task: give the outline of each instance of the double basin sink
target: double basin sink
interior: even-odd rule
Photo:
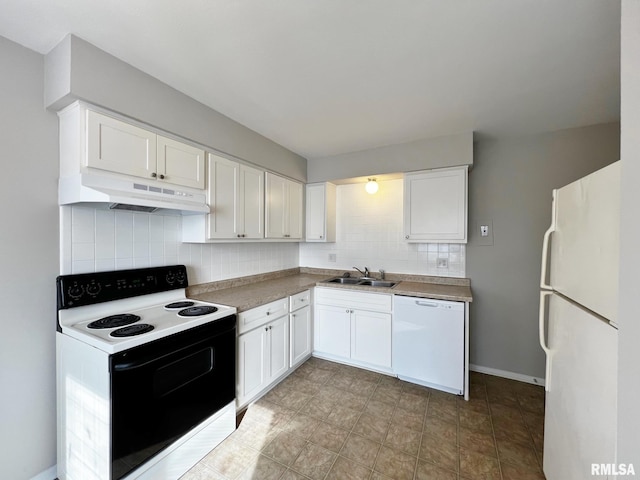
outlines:
[[[339,277],[327,280],[323,283],[329,283],[347,285],[362,286],[381,287],[388,288],[392,288],[399,282],[395,282],[383,280],[379,280],[363,278]]]

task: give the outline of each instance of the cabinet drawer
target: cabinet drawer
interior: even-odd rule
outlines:
[[[307,290],[291,296],[290,299],[289,311],[293,312],[299,309],[310,305],[310,290]]]
[[[270,303],[259,306],[245,312],[241,312],[238,316],[238,333],[240,334],[262,325],[268,322],[276,319],[288,313],[289,298],[283,298]]]
[[[374,311],[391,312],[392,296],[388,294],[371,293],[348,289],[326,288],[318,287],[315,291],[315,303],[342,307],[357,308],[365,310]]]

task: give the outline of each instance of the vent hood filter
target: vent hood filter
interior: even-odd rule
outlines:
[[[210,213],[205,193],[199,190],[186,187],[174,186],[168,187],[142,183],[123,177],[117,177],[104,174],[85,173],[59,178],[59,205],[88,204],[97,207],[144,212],[158,212],[164,210],[177,211],[184,215]]]
[[[136,205],[125,204],[119,203],[113,203],[109,205],[109,209],[116,210],[121,210],[134,211],[139,212],[152,213],[158,210],[158,207],[152,207]]]

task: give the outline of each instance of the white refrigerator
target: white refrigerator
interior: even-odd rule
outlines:
[[[546,391],[543,469],[547,480],[581,480],[592,477],[592,464],[614,464],[616,459],[617,381],[617,319],[619,258],[620,162],[617,162],[553,192],[552,224],[545,234],[543,244],[539,324],[541,345],[546,354]]]

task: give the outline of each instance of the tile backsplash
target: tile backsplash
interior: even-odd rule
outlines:
[[[78,273],[178,264],[187,265],[190,285],[291,268],[299,267],[298,243],[267,243],[193,244],[181,243],[181,216],[107,210],[81,206],[62,206],[60,210],[61,252],[61,274]]]
[[[62,274],[91,272],[176,264],[187,265],[191,285],[303,266],[309,267],[352,270],[354,265],[361,269],[366,266],[373,272],[383,269],[389,272],[458,277],[465,277],[465,246],[457,244],[410,244],[403,240],[402,197],[402,180],[381,181],[379,191],[374,195],[366,194],[363,184],[340,185],[337,189],[337,243],[280,243],[276,242],[195,244],[181,242],[181,216],[118,211],[76,205],[60,207],[61,261],[60,270]]]
[[[355,265],[362,269],[365,265],[373,272],[383,269],[389,272],[458,277],[465,277],[465,245],[457,244],[421,244],[407,243],[403,237],[403,179],[379,181],[379,191],[373,195],[367,194],[362,183],[337,186],[337,210],[336,243],[300,243],[300,266],[310,267],[352,270]]]

